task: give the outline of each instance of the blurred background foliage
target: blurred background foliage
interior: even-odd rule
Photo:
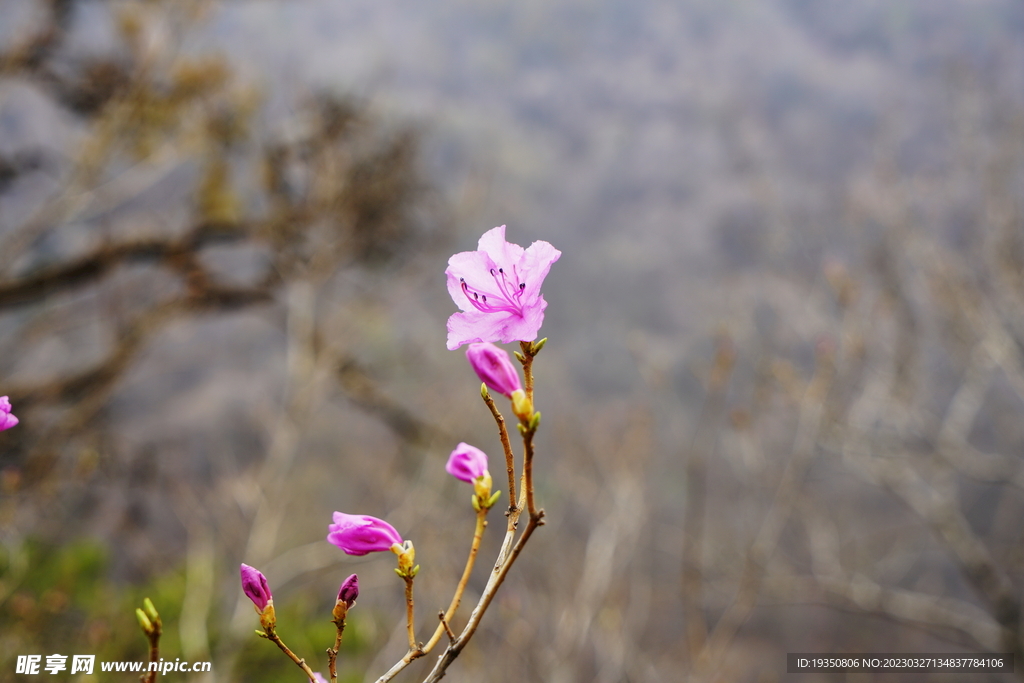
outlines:
[[[501,452],[466,362],[443,347],[450,303],[441,276],[449,254],[471,248],[485,229],[507,223],[512,242],[546,239],[564,252],[546,283],[548,345],[538,359],[538,497],[548,514],[470,646],[448,672],[451,680],[644,681],[783,681],[786,651],[1022,652],[1024,377],[1024,6],[1014,0],[740,0],[380,1],[0,0],[0,387],[23,422],[0,436],[0,681],[13,680],[17,654],[94,653],[102,660],[142,658],[145,644],[132,612],[149,595],[165,619],[164,657],[213,661],[213,675],[186,680],[299,680],[295,667],[253,633],[258,621],[237,585],[240,561],[268,574],[285,640],[316,666],[334,634],[328,615],[341,579],[357,570],[363,591],[346,633],[341,680],[373,680],[405,652],[402,593],[388,558],[348,558],[323,541],[332,509],[385,517],[417,545],[420,615],[446,603],[473,531],[466,491],[442,471],[446,456],[459,440]],[[484,585],[478,571],[465,603]],[[483,565],[498,547],[485,538]],[[930,680],[893,674],[876,680]]]

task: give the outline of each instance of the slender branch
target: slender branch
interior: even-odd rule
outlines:
[[[436,644],[445,630],[450,631],[448,624],[460,604],[466,586],[471,575],[482,538],[483,532],[487,525],[485,517],[487,513],[487,508],[481,508],[476,517],[476,524],[474,536],[465,568],[447,612],[440,612],[441,622],[428,642],[421,648],[424,654],[429,653]],[[449,635],[453,640],[455,636]]]
[[[514,455],[510,442],[504,418],[498,410],[493,400],[488,393],[482,393],[483,400],[492,413],[499,430],[499,435],[505,455],[509,490],[509,506],[508,515],[516,511],[516,499],[515,472]]]
[[[487,525],[485,517],[487,512],[487,508],[482,508],[477,514],[477,521],[473,540],[465,568],[447,612],[440,612],[442,620],[429,641],[424,646],[412,646],[407,654],[379,679],[377,683],[384,683],[390,680],[412,662],[430,652],[437,643],[446,629],[450,630],[447,624],[461,603],[461,599],[471,574],[482,538],[483,532]]]
[[[414,618],[414,607],[413,588],[414,578],[410,576],[404,576],[406,586],[405,590],[407,613],[407,629],[409,644],[410,654],[420,649],[417,645],[415,637]]]
[[[294,662],[305,672],[311,683],[316,683],[316,678],[309,666],[305,663],[304,659],[300,658],[286,646],[274,630],[270,630],[263,635],[273,642]]]
[[[532,369],[532,365],[535,354],[532,342],[521,341],[520,344],[522,351],[521,357],[517,356],[523,366],[525,383],[525,391],[528,399],[533,403],[534,383]]]
[[[439,611],[438,616],[441,623],[441,626],[447,634],[451,642],[455,642],[456,637],[446,619],[444,611]]]
[[[533,470],[533,459],[534,453],[533,438],[537,427],[525,429],[523,434],[524,448],[524,467],[523,471],[524,491],[526,499],[526,504],[529,515],[531,519],[538,519],[538,513],[534,499]]]
[[[407,602],[409,607],[410,651],[378,679],[376,683],[387,683],[414,660],[426,654],[438,641],[442,633],[447,633],[451,641],[423,683],[432,683],[440,680],[445,674],[447,668],[457,657],[475,633],[483,616],[516,560],[535,529],[543,524],[544,510],[534,507],[532,462],[534,453],[533,437],[539,425],[539,419],[519,426],[524,440],[524,463],[518,502],[515,498],[513,458],[504,421],[486,392],[481,393],[498,425],[509,468],[511,502],[509,510],[505,537],[488,581],[462,632],[456,638],[448,623],[457,608],[472,569],[486,522],[484,516],[486,509],[477,514],[477,527],[466,568],[447,613],[439,613],[440,625],[426,646],[415,647],[412,631],[412,611],[411,580],[407,578]],[[524,367],[527,395],[532,405],[533,393],[532,359],[537,349],[529,342],[521,342],[523,353],[517,355]],[[518,522],[524,508],[529,510],[527,523],[517,541]]]
[[[346,623],[343,617],[332,622],[336,625],[336,639],[333,648],[328,648],[327,652],[329,663],[329,672],[331,683],[337,683],[337,672],[336,663],[337,657],[341,644]]]
[[[530,517],[521,537],[512,549],[507,559],[492,576],[477,605],[474,609],[466,626],[455,641],[445,650],[423,683],[436,683],[444,676],[447,668],[458,656],[475,633],[483,616],[518,556],[535,529],[539,526],[544,514],[540,509],[537,518]]]
[[[74,260],[44,269],[22,278],[0,282],[0,306],[5,308],[37,302],[58,292],[79,289],[87,284],[101,279],[116,268],[126,263],[170,261],[188,255],[193,255],[209,244],[240,241],[251,237],[251,231],[205,224],[201,224],[181,239],[161,238],[138,239],[100,247],[89,253]]]
[[[533,438],[539,423],[535,421],[528,426],[520,425],[524,443],[524,465],[522,479],[523,483],[517,512],[509,515],[509,523],[504,544],[493,572],[466,626],[458,637],[454,640],[440,657],[424,683],[434,683],[443,677],[447,668],[459,654],[475,633],[483,616],[512,566],[535,529],[543,524],[544,511],[535,507],[533,495],[532,463],[533,457]],[[513,541],[518,524],[518,519],[525,504],[529,513],[526,527],[517,541],[507,550],[509,544]],[[532,359],[531,348],[527,343],[523,343],[523,359],[524,370],[530,381],[528,391],[532,392],[532,376],[529,371],[530,363]]]
[[[158,620],[154,625],[154,629],[146,634],[149,645],[149,661],[150,665],[156,664],[160,661],[159,650],[159,642],[162,631],[162,627]],[[155,683],[157,672],[157,667],[150,666],[149,671],[139,679],[144,683]]]

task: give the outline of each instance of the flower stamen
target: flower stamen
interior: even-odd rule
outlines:
[[[525,283],[520,283],[518,288],[514,288],[502,269],[495,270],[491,268],[490,273],[495,280],[499,293],[493,293],[488,294],[470,289],[464,278],[460,278],[461,287],[471,304],[478,310],[486,312],[504,311],[523,316],[523,309],[520,300],[525,289]],[[497,277],[500,272],[501,278]],[[497,300],[498,304],[492,301]]]

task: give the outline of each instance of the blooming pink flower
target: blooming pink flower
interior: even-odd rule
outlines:
[[[250,598],[258,610],[262,613],[273,598],[266,578],[261,572],[250,566],[243,563],[240,567],[242,589],[246,596]]]
[[[487,473],[488,459],[486,454],[478,448],[462,442],[451,453],[446,466],[446,471],[459,480],[470,483]]]
[[[457,253],[451,257],[446,272],[449,293],[461,310],[450,317],[447,324],[448,334],[447,346],[451,351],[471,342],[493,342],[534,341],[541,326],[547,304],[539,290],[551,266],[562,254],[546,241],[536,241],[526,249],[505,241],[505,225],[489,230],[480,238],[477,251]]]
[[[328,683],[328,681],[323,675],[318,672],[314,672],[314,677],[317,683]]]
[[[359,594],[358,578],[356,574],[352,574],[342,583],[337,596],[337,601],[345,603],[349,609],[353,606]]]
[[[11,428],[19,423],[19,419],[11,413],[12,408],[8,396],[0,396],[0,432]]]
[[[402,544],[403,540],[396,530],[388,523],[375,517],[364,515],[350,515],[335,511],[333,515],[334,523],[330,525],[327,540],[348,554],[362,557],[370,552],[387,551],[395,544]]]
[[[488,342],[477,342],[470,344],[467,349],[466,356],[474,370],[483,382],[492,390],[508,397],[515,391],[521,389],[521,382],[517,371],[506,351]]]

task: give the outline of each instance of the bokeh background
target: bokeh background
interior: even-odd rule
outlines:
[[[240,561],[262,568],[273,586],[282,637],[321,671],[334,634],[329,615],[339,581],[355,570],[363,587],[340,660],[340,681],[373,681],[406,651],[402,591],[389,557],[350,558],[323,541],[332,510],[383,516],[416,543],[421,638],[456,583],[473,524],[466,487],[443,473],[446,456],[460,440],[500,455],[495,430],[462,353],[445,350],[446,259],[498,224],[520,245],[543,238],[564,252],[546,282],[548,344],[538,358],[538,500],[548,513],[449,679],[455,681],[947,681],[927,674],[786,674],[786,652],[1009,652],[1022,653],[1024,370],[1024,6],[1018,0],[537,0],[213,1],[0,0],[0,393],[9,395],[22,424],[0,436],[0,681],[30,680],[13,672],[17,654],[91,653],[108,660],[146,657],[133,610],[149,595],[165,619],[164,658],[213,661],[212,676],[167,674],[197,681],[302,681],[301,672],[252,631],[259,625],[237,583]],[[480,567],[495,556],[499,525],[492,520]],[[419,681],[433,656],[402,674]],[[484,586],[480,570],[469,585],[469,604]]]

